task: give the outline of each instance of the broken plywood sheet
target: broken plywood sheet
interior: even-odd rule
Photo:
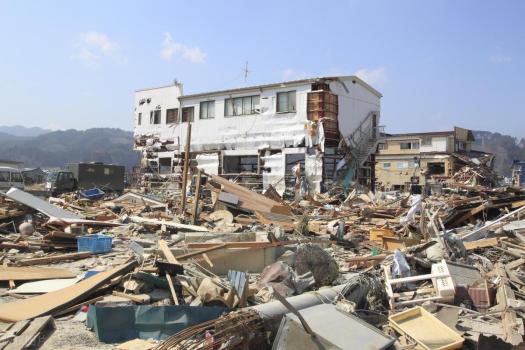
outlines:
[[[271,212],[286,215],[293,215],[290,207],[277,202],[258,193],[252,191],[238,184],[229,181],[219,176],[211,175],[213,181],[221,185],[222,187],[222,191],[226,192],[238,197],[239,201],[239,207],[243,208],[250,211]]]
[[[51,279],[42,281],[30,282],[25,283],[21,285],[15,289],[10,291],[19,294],[40,294],[52,292],[61,289],[68,287],[75,284],[82,279],[82,276],[78,276],[73,278],[57,279]]]
[[[137,216],[130,216],[129,218],[132,222],[141,224],[162,225],[179,229],[184,230],[194,231],[201,232],[208,232],[208,229],[202,226],[190,225],[183,224],[172,221],[168,221],[152,219],[145,218]]]
[[[43,280],[47,279],[70,278],[75,277],[75,274],[66,269],[54,268],[44,268],[22,267],[16,267],[0,266],[0,281],[7,281],[12,280],[16,281],[31,280]]]
[[[72,212],[63,209],[49,203],[33,195],[16,188],[11,188],[6,194],[7,197],[18,202],[34,209],[48,216],[53,218],[66,219],[81,219],[84,218]]]
[[[48,314],[70,306],[86,298],[100,287],[111,280],[111,279],[124,273],[131,269],[135,265],[135,261],[127,264],[116,267],[104,272],[101,272],[89,278],[69,287],[41,295],[26,299],[3,304],[0,310],[0,321],[9,322],[14,322]]]

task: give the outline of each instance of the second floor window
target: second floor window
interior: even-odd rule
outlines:
[[[259,94],[254,96],[249,96],[233,98],[225,99],[225,116],[234,116],[255,114],[260,113],[260,98]]]
[[[178,108],[175,108],[171,109],[167,109],[166,112],[166,123],[169,124],[173,124],[178,123]]]
[[[137,125],[141,125],[142,121],[142,113],[138,113]]]
[[[194,120],[194,107],[184,107],[186,108],[182,108],[182,121],[183,123],[188,122],[193,122]]]
[[[155,111],[150,111],[150,124],[160,124],[161,122],[161,110],[153,110]]]
[[[289,91],[287,92],[283,92],[277,93],[277,112],[280,113],[284,113],[295,112],[296,110],[296,91]]]
[[[400,149],[403,150],[415,149],[419,149],[419,141],[414,141],[410,142],[401,142],[400,145]]]
[[[214,117],[214,113],[215,101],[205,101],[200,103],[200,119],[213,119]]]

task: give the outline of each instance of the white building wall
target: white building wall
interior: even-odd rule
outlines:
[[[134,135],[146,135],[144,134],[158,135],[163,134],[167,127],[166,122],[166,109],[179,108],[179,102],[178,98],[181,94],[180,86],[174,85],[146,90],[140,90],[135,92],[134,107]],[[156,109],[160,106],[161,112],[161,123],[152,125],[150,122],[150,112]],[[141,99],[151,99],[150,103],[138,104]],[[138,117],[139,113],[142,113],[142,118],[141,125],[138,125]]]
[[[372,112],[378,112],[380,111],[380,96],[374,93],[361,84],[353,77],[342,77],[340,82],[330,82],[330,89],[338,95],[339,112],[338,117],[339,128],[343,136],[347,137],[351,135],[365,118]],[[377,126],[381,122],[379,113],[377,115]],[[348,90],[347,92],[341,82],[342,81]],[[371,127],[371,125],[366,125],[365,127]]]
[[[304,125],[307,119],[306,109],[307,101],[307,92],[311,90],[309,83],[297,86],[291,85],[276,89],[245,91],[241,94],[215,95],[210,95],[199,97],[182,98],[181,108],[194,107],[194,120],[192,124],[191,151],[200,151],[230,149],[252,149],[279,148],[297,146],[304,141],[305,129]],[[161,125],[144,125],[135,128],[135,134],[151,133],[156,135],[163,140],[175,140],[175,144],[185,145],[187,123],[166,125],[165,120],[165,111],[163,107]],[[225,99],[252,95],[260,95],[261,114],[234,116],[225,116]],[[296,91],[296,113],[276,113],[276,94],[282,91]],[[200,119],[200,102],[215,100],[215,117],[211,119]],[[155,101],[163,101],[167,108],[176,108],[177,104],[171,101],[174,94],[168,96],[155,96]],[[149,109],[147,115],[147,123],[149,124]],[[145,113],[143,111],[143,125]]]
[[[432,137],[432,140],[430,145],[423,145],[422,140],[420,142],[420,152],[447,152],[447,149],[448,137]]]

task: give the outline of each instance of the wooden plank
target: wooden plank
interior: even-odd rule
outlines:
[[[34,319],[26,330],[22,334],[15,338],[13,342],[7,345],[3,350],[22,350],[28,348],[36,340],[35,338],[49,325],[54,328],[54,319],[50,316],[42,316]]]
[[[52,292],[26,299],[2,304],[0,311],[0,321],[13,322],[49,314],[66,308],[85,299],[103,285],[107,283],[112,279],[125,273],[130,270],[135,266],[136,262],[130,262],[130,263],[118,266],[109,270],[99,273],[74,285]]]
[[[473,250],[477,248],[481,248],[488,247],[496,246],[499,243],[498,238],[494,237],[492,238],[483,239],[479,240],[470,242],[465,242],[463,243],[467,251],[468,250]]]
[[[187,259],[194,256],[199,255],[215,250],[226,247],[226,243],[220,243],[218,244],[213,245],[215,246],[205,248],[197,251],[184,254],[177,256],[177,258],[175,259],[180,260]]]
[[[178,299],[176,294],[171,276],[168,274],[166,274],[166,278],[168,282],[169,286],[173,301],[175,305],[179,305]]]
[[[66,269],[54,268],[44,268],[22,267],[14,267],[0,266],[0,281],[10,281],[8,280],[17,281],[38,280],[53,279],[68,278],[72,278],[76,276],[75,274],[70,271]]]
[[[112,295],[128,299],[132,301],[140,304],[147,303],[150,301],[150,297],[147,295],[135,295],[116,291],[112,291]]]
[[[80,252],[78,253],[74,253],[57,255],[38,258],[23,259],[18,262],[21,265],[38,265],[71,260],[77,260],[91,257],[91,252]]]
[[[173,264],[180,264],[173,254],[168,246],[166,241],[161,239],[161,240],[158,241],[159,249],[161,250],[165,257],[167,261]]]

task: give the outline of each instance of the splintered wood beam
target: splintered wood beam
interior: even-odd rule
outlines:
[[[198,214],[199,208],[200,189],[201,187],[201,176],[202,172],[200,168],[197,173],[196,184],[196,188],[194,198],[193,208],[192,215],[192,225],[196,225],[199,213]]]
[[[181,202],[181,207],[182,215],[185,216],[186,200],[186,189],[188,176],[189,160],[191,141],[191,124],[189,120],[187,123],[187,129],[184,160],[183,173],[182,193]]]

